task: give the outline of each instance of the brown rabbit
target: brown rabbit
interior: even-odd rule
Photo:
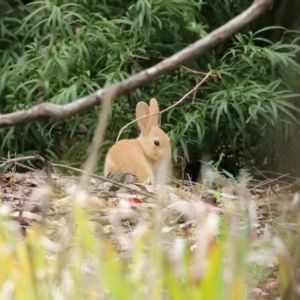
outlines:
[[[170,139],[163,130],[159,128],[159,107],[156,99],[150,99],[150,107],[144,102],[137,103],[136,110],[136,118],[139,118],[145,115],[156,113],[155,114],[141,119],[137,121],[139,127],[141,132],[139,137],[136,139],[127,139],[121,140],[114,145],[112,147],[109,151],[106,156],[104,170],[104,174],[106,177],[109,173],[117,171],[125,171],[135,174],[140,182],[144,182],[146,179],[154,177],[153,168],[163,160],[170,160],[171,156],[171,152]]]

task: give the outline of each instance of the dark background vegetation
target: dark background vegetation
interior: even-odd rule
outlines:
[[[21,2],[0,0],[0,112],[5,113],[28,108],[42,101],[64,104],[91,93],[97,89],[125,79],[175,53],[223,24],[238,14],[253,2],[249,0],[232,1],[228,0],[141,0],[133,1],[119,0],[27,1]],[[222,152],[226,154],[222,162],[222,168],[236,176],[240,167],[253,171],[253,167],[298,175],[300,168],[297,158],[299,148],[298,143],[300,76],[299,53],[300,5],[298,0],[276,0],[271,8],[259,19],[229,40],[188,63],[185,67],[206,73],[213,68],[219,76],[206,82],[196,93],[162,116],[162,123],[172,139],[174,161],[180,166],[182,157],[191,162],[188,167],[193,174],[204,154],[216,160]],[[20,156],[37,153],[54,160],[79,167],[84,160],[95,129],[100,108],[97,107],[65,121],[42,120],[22,126],[0,130],[0,156]],[[162,77],[157,81],[125,97],[118,98],[114,103],[103,149],[99,159],[99,173],[101,171],[105,153],[114,142],[121,127],[133,119],[137,101],[147,101],[152,97],[158,98],[162,109],[172,105],[201,80],[204,75],[181,68]],[[123,133],[122,138],[134,137],[139,133],[133,125]]]

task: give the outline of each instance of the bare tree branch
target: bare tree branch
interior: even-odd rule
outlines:
[[[27,110],[23,110],[7,114],[0,115],[0,128],[10,126],[23,124],[45,117],[50,117],[57,120],[65,119],[77,113],[100,104],[105,94],[114,95],[114,98],[128,93],[140,87],[153,81],[161,75],[177,68],[184,63],[194,58],[205,51],[215,46],[234,34],[262,14],[273,0],[255,0],[251,6],[239,15],[201,39],[152,67],[141,72],[123,81],[103,89],[101,89],[86,97],[77,100],[71,103],[64,105],[59,105],[51,103],[41,103]]]

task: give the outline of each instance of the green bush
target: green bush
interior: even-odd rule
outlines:
[[[0,0],[1,7],[0,34],[0,104],[1,114],[27,108],[42,101],[63,104],[73,101],[98,89],[129,77],[171,55],[224,23],[251,4],[248,0],[236,2],[215,0],[205,3],[198,1],[156,0],[120,1],[74,1],[70,3],[63,1],[35,1],[25,6],[21,4],[10,7],[4,0]],[[284,133],[289,134],[293,125],[298,122],[298,110],[291,101],[298,96],[292,83],[299,79],[300,68],[296,61],[298,50],[299,33],[282,29],[282,40],[274,42],[262,37],[262,32],[272,32],[272,27],[252,32],[250,25],[246,30],[225,43],[216,47],[188,63],[187,67],[204,73],[214,69],[219,76],[209,80],[179,106],[174,108],[164,115],[162,122],[170,134],[173,145],[174,158],[184,154],[187,158],[195,156],[201,151],[214,152],[220,145],[247,148],[257,142],[257,136],[263,139],[271,129],[282,130],[281,123],[289,125],[284,128]],[[97,120],[99,107],[61,122],[43,120],[22,126],[0,130],[1,154],[22,155],[37,152],[49,158],[66,161],[79,166],[86,155],[86,145],[91,141]],[[157,81],[125,97],[118,98],[114,103],[103,152],[114,142],[120,128],[133,119],[135,106],[138,101],[156,97],[161,104],[162,109],[176,102],[204,76],[181,68],[162,77]],[[124,132],[122,138],[136,136],[137,128],[131,127]]]

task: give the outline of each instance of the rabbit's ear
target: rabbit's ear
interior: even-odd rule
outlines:
[[[143,116],[148,115],[150,114],[150,110],[148,105],[144,102],[138,102],[136,106],[136,117],[137,119]],[[149,117],[145,117],[137,121],[138,125],[143,133],[144,132],[145,132],[148,127]]]
[[[148,124],[149,128],[153,126],[158,126],[159,124],[159,119],[160,115],[159,112],[159,108],[158,103],[156,99],[152,98],[150,101],[150,114],[154,114],[149,117],[149,122]]]

